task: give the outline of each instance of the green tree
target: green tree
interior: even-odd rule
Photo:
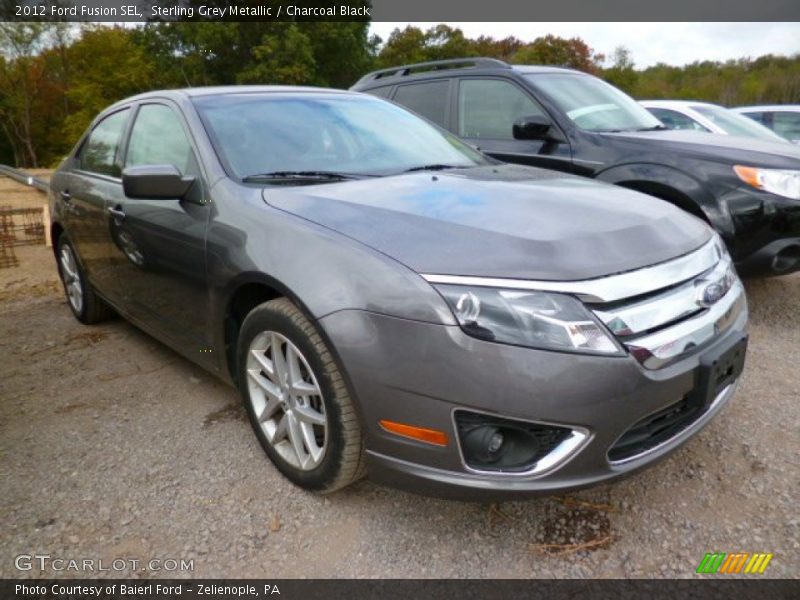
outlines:
[[[634,63],[629,49],[624,46],[617,46],[611,57],[611,66],[603,71],[602,75],[605,80],[614,85],[629,93],[633,92],[638,78],[637,73],[634,68]]]
[[[394,29],[378,55],[378,62],[380,67],[388,67],[430,61],[430,55],[426,46],[426,35],[421,29],[408,25],[404,30]]]
[[[37,101],[47,83],[44,65],[38,54],[47,44],[50,28],[44,23],[0,23],[0,115],[3,131],[12,150],[15,164],[37,167],[39,163],[35,140],[35,121],[37,117]]]
[[[271,34],[265,34],[262,39],[261,44],[253,47],[251,52],[254,60],[249,63],[237,76],[237,83],[268,83],[298,85],[312,83],[315,78],[316,63],[310,38],[293,23],[282,30],[280,35]]]
[[[74,143],[96,114],[111,104],[125,97],[151,89],[155,71],[155,65],[142,46],[136,44],[131,30],[119,27],[96,26],[84,29],[83,36],[67,49],[66,58],[70,66],[70,77],[69,86],[65,93],[72,107],[70,114],[66,117],[62,131],[64,138]]]
[[[230,85],[242,82],[267,84],[274,83],[289,83],[338,87],[347,87],[373,66],[376,40],[368,36],[368,24],[364,22],[322,22],[298,21],[294,22],[190,23],[151,23],[136,31],[138,41],[156,61],[160,87],[220,85]]]
[[[532,42],[524,46],[512,56],[512,61],[517,64],[528,64],[553,65],[567,67],[590,73],[598,73],[605,56],[597,53],[582,40],[578,38],[566,39],[549,34],[545,36],[537,38]]]
[[[487,36],[480,36],[471,42],[476,55],[500,59],[506,61],[511,61],[514,56],[525,44],[517,38],[512,36],[497,40]]]

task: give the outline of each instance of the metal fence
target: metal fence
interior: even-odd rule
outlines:
[[[13,208],[9,206],[0,206],[0,268],[7,268],[19,266],[19,261],[14,250],[15,246],[37,244],[42,244],[46,242],[45,218],[43,208]],[[5,165],[0,165],[0,176],[5,176],[19,183],[33,187],[46,193],[49,182]]]

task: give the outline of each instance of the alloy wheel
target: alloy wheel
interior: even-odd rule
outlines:
[[[268,442],[289,465],[304,471],[313,470],[321,463],[325,455],[328,438],[328,427],[325,405],[317,378],[299,348],[283,335],[274,331],[264,331],[256,336],[250,345],[247,356],[248,394],[253,411]]]
[[[83,289],[77,262],[73,252],[70,246],[65,244],[61,250],[60,257],[60,261],[64,283],[69,302],[75,312],[79,315],[83,308]]]

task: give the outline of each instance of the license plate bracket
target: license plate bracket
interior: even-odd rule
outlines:
[[[744,335],[722,349],[715,349],[702,355],[700,359],[700,365],[697,371],[696,384],[691,397],[691,403],[704,409],[708,407],[722,390],[736,380],[743,371],[748,338]]]

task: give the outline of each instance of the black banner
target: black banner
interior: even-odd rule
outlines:
[[[780,600],[799,597],[800,586],[796,580],[714,579],[657,581],[645,580],[331,580],[277,580],[259,579],[237,580],[70,580],[0,580],[0,599],[67,599],[71,600],[98,599],[108,600],[227,599],[249,600],[271,598],[310,600],[328,598],[379,598],[388,600],[438,598],[478,599],[484,600],[514,598],[575,598],[621,600],[651,596],[655,598],[750,599]]]
[[[608,0],[598,1],[576,0],[501,0],[497,2],[462,2],[454,0],[148,0],[0,0],[0,20],[47,21],[145,22],[150,21],[292,21],[307,20],[330,21],[449,21],[472,22],[535,21],[658,21],[662,22],[697,21],[743,22],[752,21],[800,21],[800,2],[793,0],[762,0],[756,3],[749,0],[673,0],[666,2],[659,0]]]

